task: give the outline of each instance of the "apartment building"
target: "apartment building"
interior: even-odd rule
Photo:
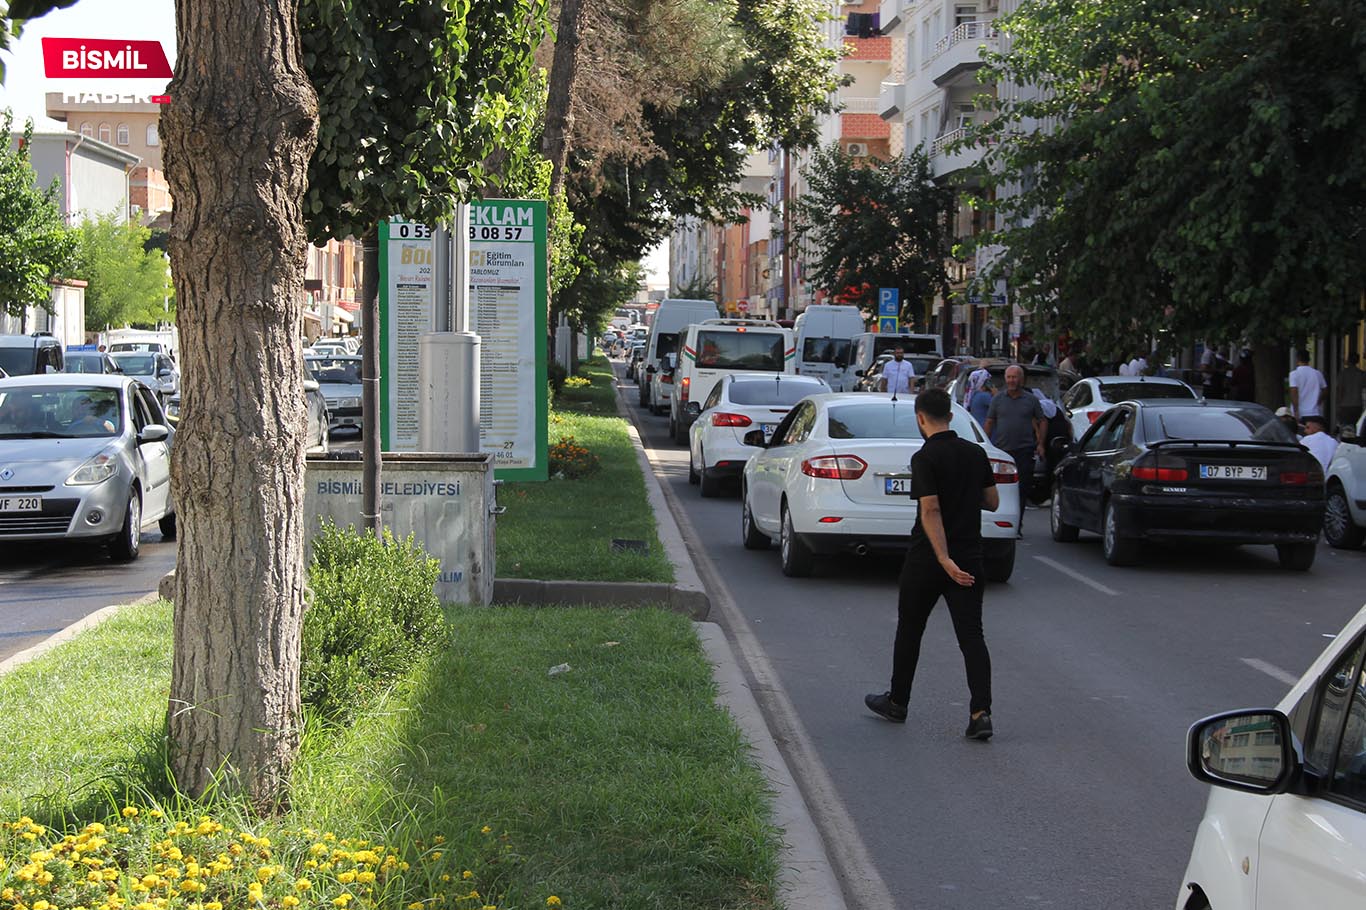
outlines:
[[[172,203],[168,185],[163,170],[159,126],[160,104],[154,103],[151,95],[48,92],[45,96],[46,116],[64,124],[67,129],[87,140],[95,140],[138,159],[130,172],[128,204],[136,210],[136,217],[144,224],[149,224],[160,215],[171,211]]]

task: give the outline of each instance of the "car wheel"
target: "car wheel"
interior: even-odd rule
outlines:
[[[807,577],[812,573],[814,557],[811,551],[799,538],[793,528],[789,510],[784,502],[782,509],[780,541],[781,565],[783,574],[792,577]]]
[[[1061,497],[1059,491],[1055,491],[1050,508],[1050,523],[1052,538],[1058,542],[1074,542],[1078,540],[1079,530],[1076,526],[1070,525],[1063,521],[1061,513]]]
[[[1005,546],[1001,547],[989,546],[984,561],[984,573],[987,581],[998,583],[1008,582],[1013,573],[1016,551],[1016,541],[1005,541]]]
[[[698,485],[700,476],[693,460],[691,446],[689,446],[688,481],[690,485]]]
[[[114,560],[129,562],[137,559],[140,549],[142,508],[140,496],[135,487],[130,491],[128,505],[125,511],[125,520],[118,534],[110,541],[109,548],[111,556]]]
[[[1108,500],[1104,505],[1102,544],[1104,557],[1110,565],[1119,566],[1134,565],[1138,560],[1139,541],[1122,537],[1118,533],[1116,511]]]
[[[703,498],[713,498],[718,497],[721,493],[722,481],[718,478],[709,476],[706,469],[705,454],[702,453],[700,469],[700,493]]]
[[[1366,537],[1366,529],[1356,526],[1353,522],[1345,491],[1341,485],[1335,481],[1328,489],[1324,521],[1324,536],[1328,543],[1335,548],[1354,549],[1361,546]]]
[[[1293,544],[1277,544],[1276,548],[1279,563],[1282,568],[1295,571],[1306,571],[1312,566],[1315,559],[1317,548],[1316,543],[1295,543]]]
[[[747,494],[742,489],[742,514],[741,518],[742,528],[742,541],[745,549],[756,550],[766,550],[770,548],[771,542],[770,538],[756,527],[754,522]]]
[[[163,539],[167,541],[174,540],[177,535],[177,519],[175,513],[173,512],[162,517],[158,523],[160,532]]]

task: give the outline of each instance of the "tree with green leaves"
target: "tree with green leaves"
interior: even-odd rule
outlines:
[[[3,143],[0,147],[0,225],[5,226],[0,232],[0,301],[5,311],[16,316],[31,307],[51,307],[52,280],[69,273],[74,263],[76,236],[67,227],[57,202],[57,183],[45,188],[36,187],[36,176],[30,162],[29,152],[33,128],[32,121],[27,122],[17,149],[11,147],[13,122],[12,112],[6,110],[3,116]]]
[[[1017,300],[1086,336],[1097,350],[1127,348],[1151,336],[1179,343],[1244,339],[1253,343],[1260,401],[1280,403],[1284,345],[1290,338],[1340,331],[1360,318],[1366,280],[1366,58],[1358,52],[1366,37],[1366,2],[1357,0],[1246,0],[1223,5],[1202,0],[1060,0],[1022,5],[1016,13],[999,21],[1008,49],[990,60],[986,79],[1040,87],[1038,91],[1001,96],[994,119],[977,127],[973,141],[985,147],[985,166],[1003,228],[984,238],[1006,250],[982,278],[1008,277]]]
[[[878,288],[899,288],[901,300],[901,318],[909,325],[922,326],[926,303],[936,294],[948,294],[948,280],[945,263],[952,247],[948,221],[955,199],[953,191],[935,183],[928,157],[918,148],[886,161],[848,156],[838,144],[816,150],[803,172],[810,190],[793,202],[793,238],[811,252],[806,264],[808,280],[844,302],[858,305],[871,317],[876,315]]]
[[[156,249],[146,249],[152,231],[132,221],[120,220],[116,213],[107,213],[84,221],[76,230],[78,245],[73,276],[88,282],[85,294],[85,327],[92,331],[135,324],[149,326],[174,320],[173,292],[166,256]]]

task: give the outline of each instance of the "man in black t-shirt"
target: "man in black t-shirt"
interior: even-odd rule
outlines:
[[[993,471],[983,448],[950,431],[951,401],[943,390],[930,390],[915,399],[916,419],[925,442],[911,460],[912,494],[918,501],[917,515],[900,579],[897,626],[890,691],[866,696],[865,705],[875,713],[893,722],[904,723],[923,635],[929,615],[941,596],[947,601],[960,649],[964,656],[971,698],[967,737],[985,741],[992,736],[990,659],[982,631],[983,553],[980,525],[982,507],[994,512],[1000,502]]]

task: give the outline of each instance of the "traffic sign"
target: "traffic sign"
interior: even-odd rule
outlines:
[[[747,313],[749,308],[749,304],[747,300],[741,300],[737,302],[737,307],[740,313]]]
[[[899,317],[899,288],[879,288],[879,294],[878,313],[880,317]]]
[[[899,332],[899,318],[882,316],[878,322],[878,329],[879,333],[895,333]]]

